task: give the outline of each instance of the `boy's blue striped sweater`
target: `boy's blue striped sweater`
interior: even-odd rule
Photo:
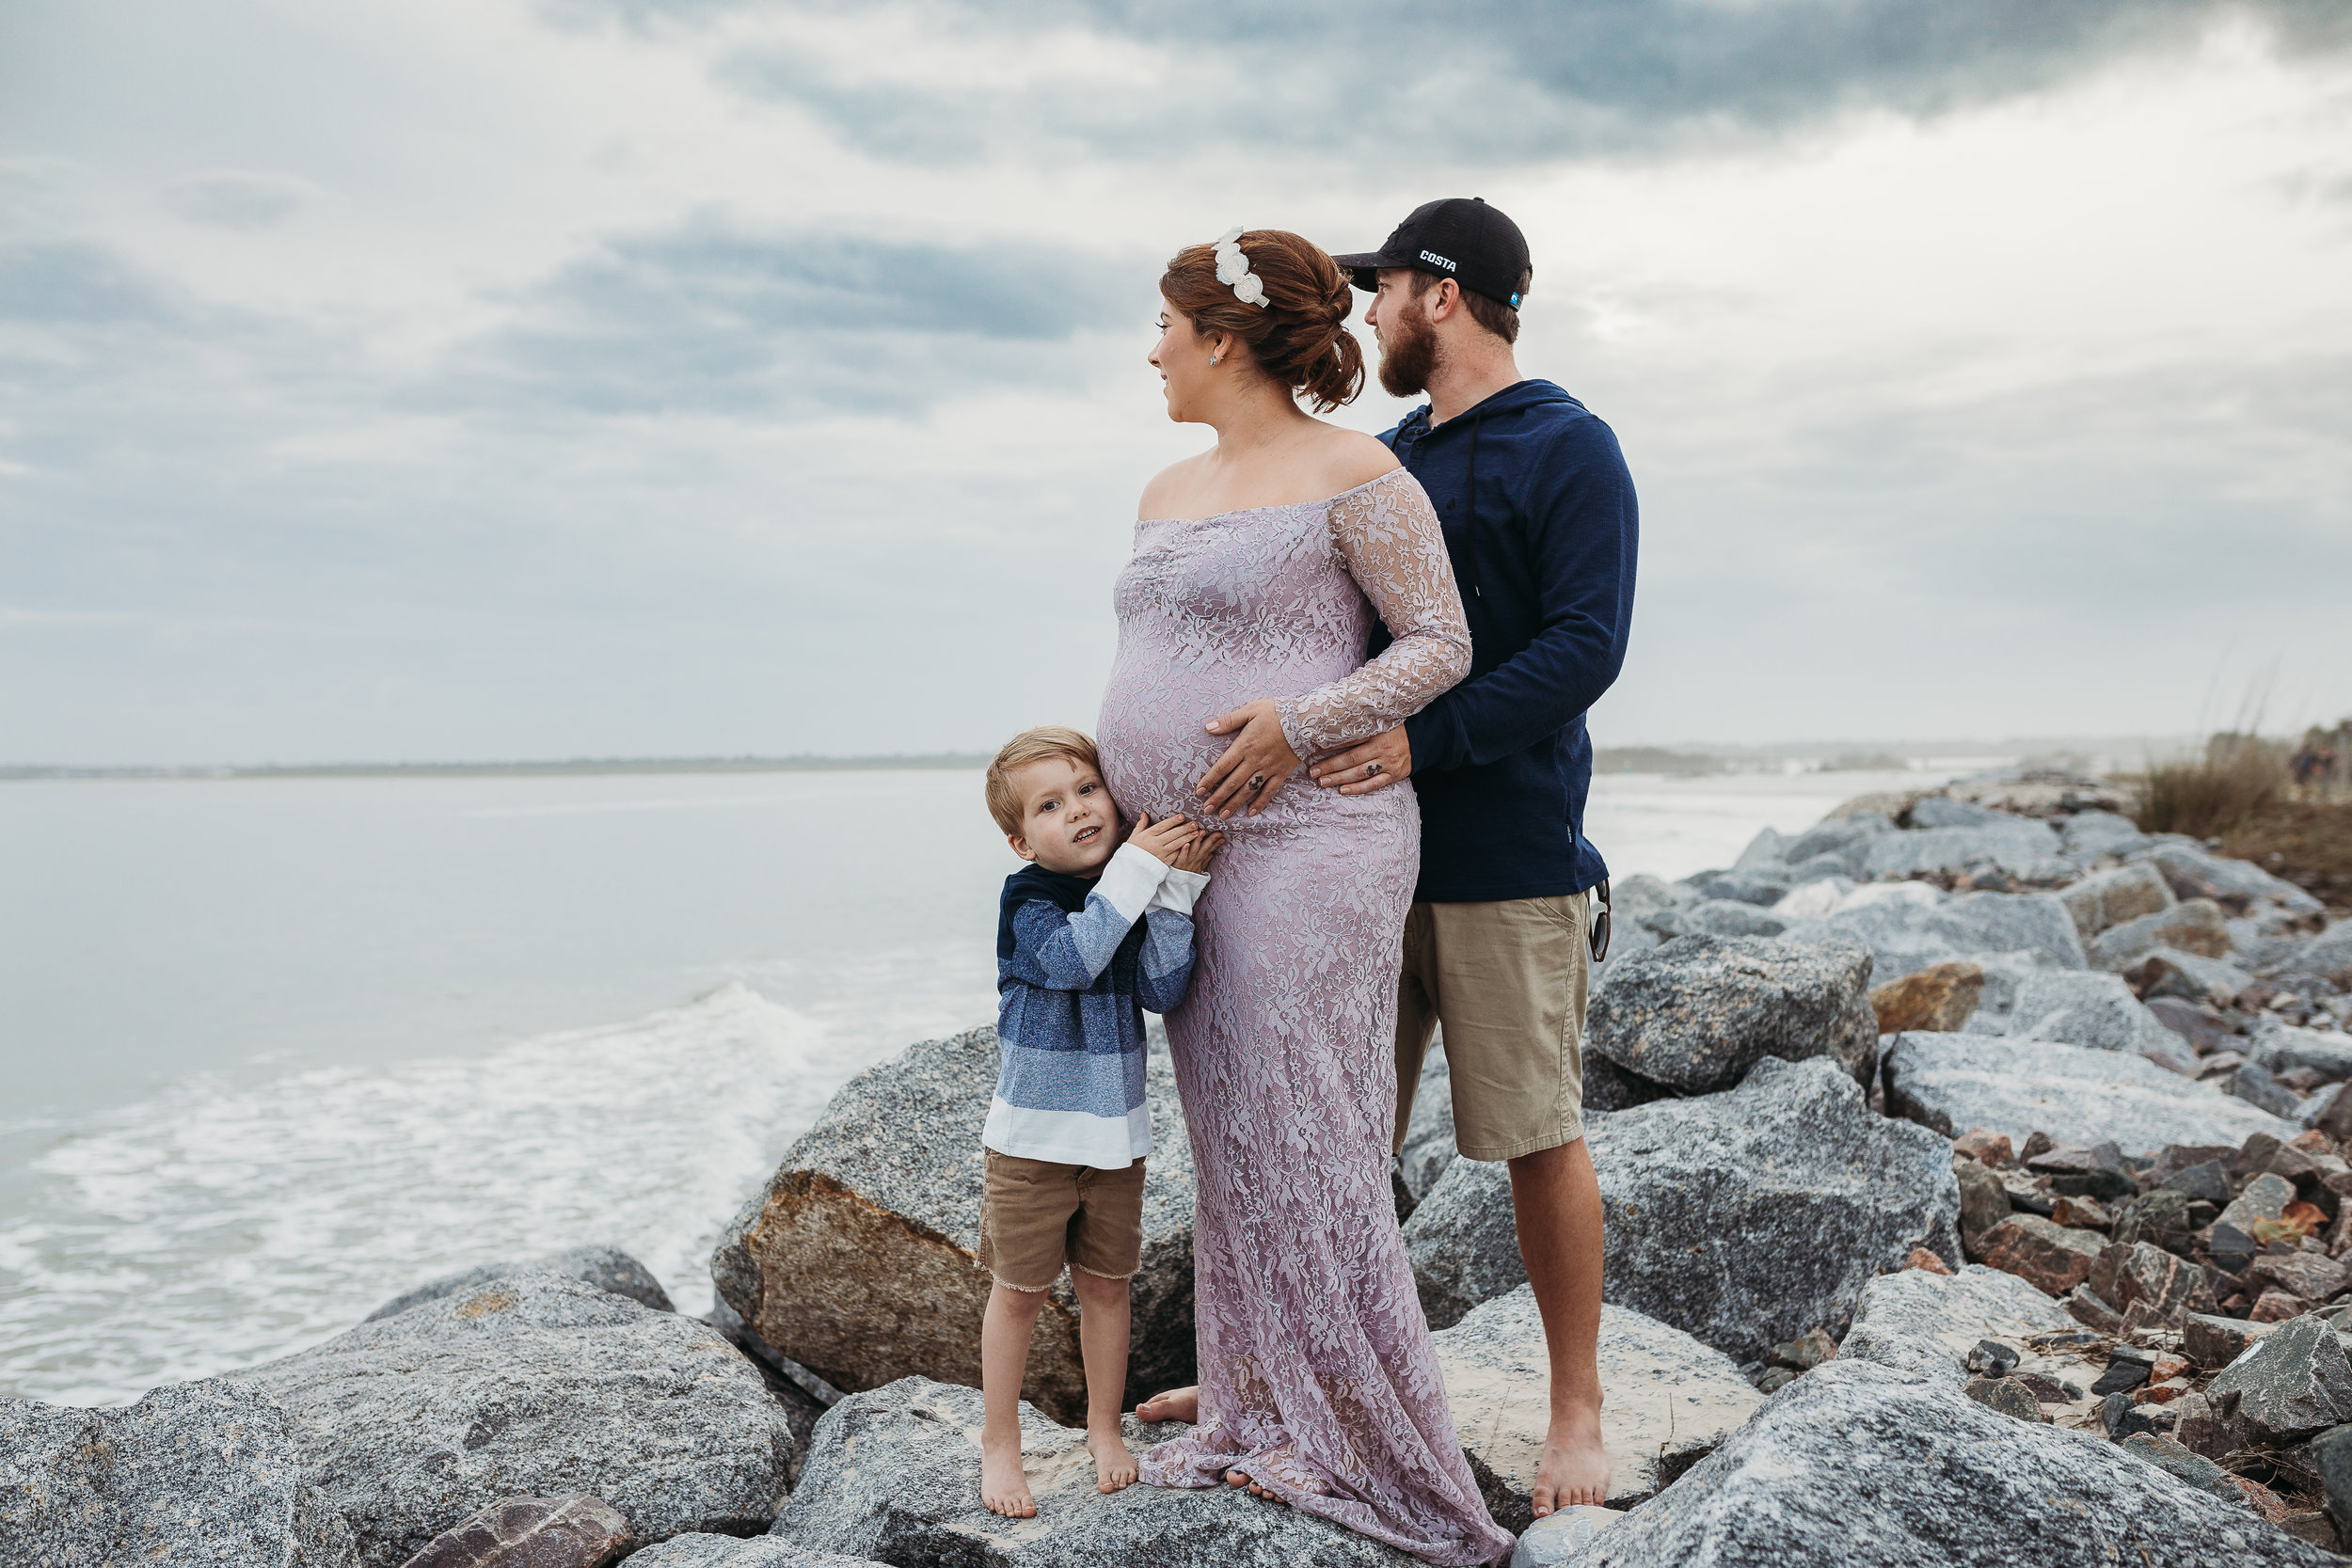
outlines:
[[[1122,845],[1096,879],[1088,880],[1032,866],[1008,879],[1000,904],[998,942],[1002,1069],[983,1133],[984,1146],[1006,1155],[1106,1169],[1123,1168],[1151,1152],[1152,1133],[1145,1100],[1144,1009],[1165,1013],[1182,1000],[1193,962],[1192,904],[1207,876],[1171,869],[1138,847]]]

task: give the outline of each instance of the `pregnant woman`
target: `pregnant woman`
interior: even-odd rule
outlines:
[[[1320,248],[1287,231],[1238,231],[1178,254],[1161,280],[1163,334],[1154,352],[1171,420],[1214,425],[1217,445],[1162,472],[1144,491],[1134,555],[1116,585],[1120,649],[1098,726],[1106,782],[1129,812],[1223,816],[1228,844],[1196,915],[1197,963],[1188,1000],[1166,1020],[1197,1166],[1198,1389],[1152,1402],[1199,1425],[1143,1456],[1143,1480],[1168,1486],[1244,1485],[1438,1564],[1486,1564],[1509,1553],[1514,1539],[1492,1522],[1460,1449],[1394,1213],[1389,1168],[1400,938],[1418,867],[1418,815],[1409,784],[1355,796],[1284,784],[1303,760],[1394,726],[1463,677],[1470,643],[1440,531],[1421,487],[1378,441],[1309,417],[1296,395],[1326,410],[1353,397],[1363,380],[1360,352],[1345,325],[1351,283]],[[1363,657],[1376,616],[1395,639],[1375,661]]]

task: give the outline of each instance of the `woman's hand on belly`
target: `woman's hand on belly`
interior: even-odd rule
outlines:
[[[1195,792],[1210,814],[1221,817],[1239,808],[1253,816],[1264,810],[1300,763],[1281,729],[1275,701],[1262,698],[1209,721],[1205,728],[1212,735],[1232,735],[1232,742],[1199,782]]]

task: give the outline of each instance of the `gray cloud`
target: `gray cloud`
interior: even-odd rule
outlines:
[[[514,298],[512,323],[465,348],[418,393],[427,403],[559,405],[591,412],[909,410],[993,383],[1030,382],[1069,369],[1068,348],[1083,334],[1152,310],[1152,268],[1067,253],[1039,255],[1004,243],[925,244],[822,233],[755,234],[708,214],[668,231],[611,241]]]
[[[104,247],[82,241],[56,240],[0,248],[0,320],[57,325],[159,324],[173,319],[181,312],[165,290]]]
[[[1175,8],[1132,0],[1036,0],[1013,5],[946,0],[920,12],[933,36],[979,41],[1076,26],[1161,50],[1183,78],[1133,95],[1075,79],[945,90],[835,76],[805,51],[747,47],[719,66],[719,79],[743,92],[801,103],[850,143],[888,157],[950,163],[981,159],[1019,142],[1071,142],[1099,153],[1174,153],[1232,144],[1378,156],[1405,143],[1485,166],[1582,154],[1677,150],[1800,129],[1846,111],[1877,107],[1923,118],[2048,87],[2122,58],[2185,44],[2217,22],[2243,17],[2264,26],[2281,54],[2304,57],[2352,49],[2352,9],[2328,0],[1989,0],[1956,6],[1926,0],[1786,0],[1766,5],[1710,0],[1507,0],[1445,13],[1402,0],[1277,6],[1214,0]],[[715,0],[610,0],[634,24],[693,21],[725,8]]]
[[[188,221],[213,226],[245,230],[265,229],[282,221],[309,200],[312,187],[294,177],[263,172],[228,170],[219,171],[175,182],[162,192],[165,201]]]

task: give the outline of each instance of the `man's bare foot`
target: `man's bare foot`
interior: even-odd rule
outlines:
[[[1098,1492],[1108,1494],[1122,1490],[1136,1481],[1138,1475],[1137,1462],[1116,1429],[1106,1432],[1089,1433],[1088,1447],[1097,1465]]]
[[[1005,1517],[1025,1518],[1035,1516],[1037,1506],[1026,1483],[1022,1463],[1018,1434],[1008,1441],[983,1436],[982,1501],[990,1511]]]
[[[1533,1513],[1540,1519],[1560,1509],[1579,1505],[1600,1505],[1608,1493],[1612,1465],[1603,1447],[1597,1407],[1576,1407],[1552,1413],[1533,1491]]]
[[[1199,1389],[1194,1386],[1163,1392],[1138,1404],[1135,1412],[1138,1420],[1148,1424],[1173,1420],[1195,1424],[1199,1422]]]

